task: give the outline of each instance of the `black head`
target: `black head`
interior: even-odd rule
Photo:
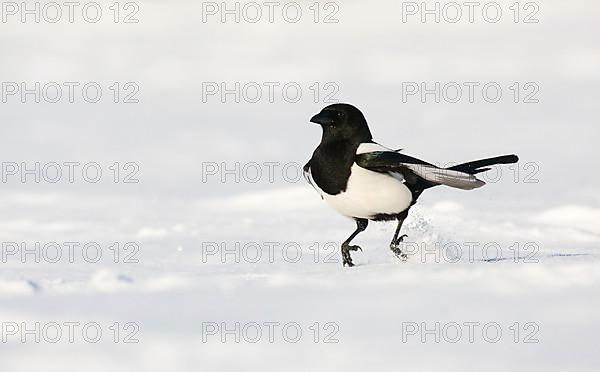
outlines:
[[[323,129],[323,141],[331,142],[329,141],[347,140],[359,143],[371,141],[372,137],[365,118],[361,111],[352,105],[341,103],[326,106],[322,111],[311,118],[310,121],[321,125]]]

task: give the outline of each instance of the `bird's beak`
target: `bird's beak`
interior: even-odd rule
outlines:
[[[329,125],[333,124],[334,120],[326,113],[320,112],[312,117],[309,122],[316,123],[322,125]]]

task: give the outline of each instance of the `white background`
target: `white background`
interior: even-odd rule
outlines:
[[[65,96],[55,104],[14,95],[0,105],[0,160],[4,163],[98,163],[103,169],[102,181],[90,184],[77,175],[72,184],[64,176],[57,184],[10,176],[0,184],[0,240],[6,242],[98,242],[104,249],[99,263],[87,263],[79,253],[71,264],[66,257],[57,263],[35,262],[32,257],[8,256],[0,264],[0,319],[4,322],[99,322],[105,331],[101,342],[21,342],[17,335],[0,344],[1,370],[23,371],[346,370],[564,370],[593,371],[598,366],[598,315],[600,211],[596,165],[600,89],[599,6],[596,1],[538,1],[537,23],[523,23],[525,1],[521,3],[520,23],[513,20],[512,1],[497,1],[503,15],[497,23],[486,22],[481,14],[482,2],[469,23],[466,6],[458,23],[409,16],[403,23],[402,1],[337,2],[336,23],[323,23],[325,1],[316,23],[310,1],[298,1],[303,16],[297,24],[284,20],[279,4],[270,23],[264,5],[262,18],[256,23],[208,15],[204,23],[202,1],[139,1],[138,24],[115,23],[109,2],[99,2],[104,14],[98,23],[85,22],[78,7],[72,24],[65,13],[57,24],[9,15],[0,25],[0,81],[44,85],[50,82],[97,82],[104,90],[99,103],[87,103],[79,93],[71,104]],[[305,164],[320,139],[320,129],[307,120],[325,105],[323,85],[331,81],[338,89],[335,98],[355,105],[364,111],[376,141],[441,165],[508,153],[521,156],[517,167],[504,167],[500,179],[472,192],[440,188],[426,191],[404,225],[408,243],[427,245],[442,258],[438,244],[480,242],[472,258],[466,250],[456,264],[419,251],[402,264],[386,248],[395,226],[374,222],[356,241],[365,251],[353,253],[357,268],[342,268],[337,251],[329,263],[326,243],[340,244],[353,230],[353,222],[333,213],[301,178],[289,183],[280,173],[284,163]],[[299,322],[304,332],[301,342],[220,342],[218,335],[203,343],[202,323]],[[489,343],[480,336],[471,344],[465,334],[457,344],[416,336],[403,343],[403,322],[434,324],[474,322],[499,324],[504,334],[498,343]],[[473,104],[468,101],[466,87],[458,104],[411,96],[403,103],[402,82],[434,83],[496,82],[504,91],[498,103],[488,103],[476,87]],[[230,89],[236,84],[278,82],[273,102],[269,102],[266,87],[258,103],[215,95],[203,100],[203,83],[225,83]],[[226,165],[279,162],[271,183],[264,168],[259,182],[202,174],[208,162]],[[235,249],[235,242],[279,243],[272,261],[266,248],[258,262],[206,254],[211,241]],[[115,322],[139,324],[138,344],[113,343],[108,327]],[[137,242],[139,263],[111,263],[111,242]],[[109,168],[114,162],[139,164],[138,184],[114,183]],[[111,84],[137,83],[139,104],[113,103]],[[313,342],[310,326],[314,323],[336,322],[338,343]],[[513,102],[513,83],[536,83],[538,103]],[[511,324],[537,323],[537,343],[514,342]],[[536,263],[514,262],[514,252],[508,249],[515,244],[536,243]],[[303,88],[299,102],[290,103],[282,96],[281,85],[292,82]],[[293,264],[280,248],[291,241],[301,248],[301,259]],[[491,242],[503,248],[500,256],[487,257],[480,247]],[[321,86],[318,103],[311,88],[317,81]],[[320,246],[316,260],[311,246]]]

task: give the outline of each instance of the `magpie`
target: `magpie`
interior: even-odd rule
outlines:
[[[391,251],[398,257],[405,260],[407,255],[400,250],[400,244],[407,235],[399,235],[401,227],[410,209],[424,190],[440,185],[466,190],[482,187],[485,183],[474,175],[489,170],[491,165],[516,163],[519,158],[515,155],[506,155],[472,161],[445,168],[441,168],[422,160],[404,154],[399,150],[388,149],[374,141],[365,117],[359,109],[349,104],[338,103],[327,106],[311,118],[310,122],[318,124],[322,127],[322,140],[303,169],[304,176],[325,201],[339,213],[355,220],[357,229],[341,244],[342,266],[354,266],[350,251],[363,250],[358,245],[349,245],[357,235],[366,229],[369,221],[397,221],[397,226],[390,245]]]

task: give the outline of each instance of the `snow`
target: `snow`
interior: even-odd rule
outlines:
[[[304,18],[299,22],[221,23],[218,15],[202,23],[202,1],[140,1],[139,24],[113,23],[110,2],[101,1],[104,16],[101,22],[21,23],[18,15],[0,24],[0,82],[24,83],[98,82],[104,90],[101,102],[89,104],[79,95],[69,104],[66,89],[61,102],[22,103],[18,93],[0,107],[0,372],[173,371],[597,371],[600,364],[600,189],[600,172],[596,172],[600,84],[597,0],[539,1],[539,24],[513,23],[512,1],[502,0],[503,19],[497,23],[476,22],[420,22],[418,15],[402,23],[402,2],[383,0],[376,3],[354,0],[339,2],[338,24],[313,23],[310,2],[302,2]],[[354,230],[354,222],[333,212],[299,173],[320,139],[320,129],[307,121],[327,104],[325,83],[334,82],[338,100],[355,104],[364,112],[376,141],[438,165],[504,154],[519,154],[520,164],[481,176],[487,185],[471,192],[439,187],[425,192],[405,223],[407,262],[398,261],[388,248],[395,226],[391,223],[372,223],[355,240],[364,250],[352,253],[356,268],[343,268],[338,246]],[[403,82],[434,83],[496,82],[504,91],[498,103],[485,103],[479,90],[471,104],[464,89],[460,103],[422,101],[418,94],[403,102]],[[6,162],[31,169],[35,163],[96,162],[104,173],[99,183],[85,182],[77,171],[75,181],[39,182],[4,173]],[[279,82],[272,103],[265,87],[260,103],[213,96],[203,103],[202,82],[236,84]],[[139,85],[138,104],[114,103],[110,85],[132,81]],[[112,164],[137,163],[139,183],[113,182]],[[257,182],[221,172],[250,164],[259,164],[263,175]],[[285,102],[280,88],[290,81],[302,86],[303,95],[297,103]],[[539,103],[523,103],[526,82],[537,83]],[[299,327],[303,337],[295,343],[283,337],[283,326]],[[227,331],[237,324],[247,332],[239,342]],[[515,103],[511,86],[519,82],[521,102]],[[202,172],[207,164],[220,167],[215,175]],[[57,328],[63,333],[58,343],[50,342]],[[278,323],[270,343],[268,324]],[[263,338],[251,342],[257,324]],[[276,163],[272,180],[265,163]],[[68,324],[77,323],[71,344]],[[91,342],[98,327],[102,332],[99,342]],[[491,341],[497,328],[503,333],[497,342]],[[472,343],[468,327],[476,323]],[[457,328],[463,337],[451,343]],[[119,182],[129,172],[121,168]],[[521,8],[521,18],[532,10]]]
[[[11,322],[39,323],[97,322],[104,333],[99,343],[88,343],[76,332],[75,343],[68,343],[64,326],[62,340],[55,344],[29,341],[23,344],[18,336],[8,336],[3,361],[12,371],[88,369],[92,371],[227,370],[361,370],[368,368],[395,370],[399,365],[410,370],[495,370],[520,369],[554,371],[574,368],[581,371],[595,371],[598,344],[594,341],[600,320],[597,314],[600,262],[597,247],[600,231],[589,225],[583,232],[566,223],[561,229],[538,216],[551,216],[564,207],[572,221],[585,221],[595,210],[581,206],[557,207],[515,214],[498,208],[492,222],[483,217],[488,212],[459,202],[473,193],[457,191],[457,199],[425,202],[415,207],[406,223],[407,243],[419,246],[405,263],[394,257],[387,247],[394,225],[374,222],[356,241],[365,251],[352,253],[357,266],[351,269],[341,267],[338,246],[354,227],[352,221],[332,213],[308,184],[212,199],[210,206],[197,199],[185,209],[177,202],[163,203],[164,225],[157,224],[135,197],[119,200],[124,212],[112,216],[97,231],[109,230],[113,220],[121,221],[119,240],[139,242],[138,263],[114,263],[108,244],[102,244],[104,256],[98,263],[88,263],[75,253],[75,261],[21,263],[19,256],[7,256],[0,282],[1,319]],[[70,227],[60,230],[44,229],[48,216],[41,211],[27,226],[40,241],[57,240],[57,233],[93,239],[103,234],[90,234],[84,224],[72,224],[62,211],[71,208],[60,195],[47,195],[47,199],[57,201],[44,212],[61,216],[52,223]],[[246,340],[255,337],[252,328],[237,343],[231,333],[223,344],[220,333],[206,333],[212,325],[232,328],[258,324],[262,335],[255,344]],[[137,343],[114,343],[110,327],[116,322],[138,324]],[[523,251],[516,255],[508,248],[514,243],[536,242],[540,247],[529,263]],[[488,241],[502,248],[502,259],[486,260],[481,247]],[[282,329],[288,323],[301,328],[302,336],[296,344],[285,340]],[[1,219],[3,235],[17,236],[23,227]],[[430,333],[423,344],[420,333],[410,333],[413,328],[434,330],[438,322],[440,340]],[[492,339],[497,326],[503,334],[497,342],[486,341],[482,328],[487,325]],[[452,242],[463,248],[461,259],[443,251]],[[70,198],[81,208],[91,208],[98,201]],[[276,322],[273,342],[269,342],[268,322]],[[445,340],[454,338],[457,326],[463,335],[454,343]],[[464,324],[474,324],[473,343],[469,342],[469,328]],[[471,254],[465,243],[480,242]],[[320,331],[316,343],[313,329],[316,322]],[[337,343],[323,342],[330,333]],[[132,329],[121,329],[121,340]],[[523,342],[530,333],[535,343]],[[515,322],[520,331],[515,337]],[[223,247],[229,249],[223,258]]]

